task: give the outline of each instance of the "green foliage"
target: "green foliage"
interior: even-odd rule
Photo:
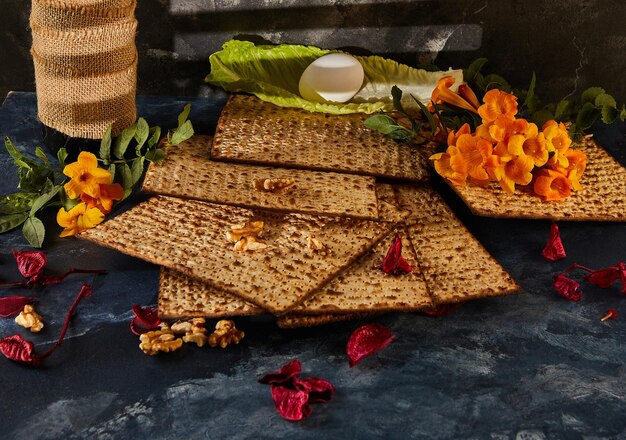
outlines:
[[[45,226],[36,215],[47,208],[61,206],[68,211],[81,201],[78,199],[69,199],[63,187],[68,180],[62,173],[68,154],[65,148],[58,149],[57,157],[58,165],[53,165],[40,147],[35,147],[34,159],[21,153],[7,136],[4,140],[5,147],[17,168],[19,183],[15,193],[0,197],[0,233],[7,232],[23,225],[22,230],[24,236],[33,247],[41,247],[45,237]],[[125,129],[115,140],[112,136],[112,130],[110,126],[103,135],[98,153],[101,166],[109,171],[114,177],[114,182],[120,183],[124,189],[124,198],[128,197],[143,175],[146,161],[157,162],[165,159],[165,151],[158,147],[162,132],[159,126],[150,127],[145,119],[140,117],[135,124]],[[191,137],[194,133],[192,123],[187,119],[191,108],[188,103],[178,117],[178,127],[167,135],[167,146],[175,145]],[[134,156],[128,159],[129,151],[134,151]]]

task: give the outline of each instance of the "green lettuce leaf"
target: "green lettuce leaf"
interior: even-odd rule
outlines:
[[[404,92],[403,103],[407,107],[417,107],[411,95],[423,102],[427,103],[439,79],[446,76],[452,76],[456,79],[455,87],[463,82],[463,70],[454,70],[431,72],[414,68],[377,56],[354,56],[364,68],[365,78],[363,88],[348,103],[319,103],[306,100],[299,95],[298,86],[301,75],[310,64],[318,58],[329,53],[340,52],[335,50],[326,50],[311,46],[293,45],[286,44],[273,46],[265,45],[257,46],[252,42],[233,40],[224,43],[222,50],[210,55],[211,72],[204,80],[210,84],[221,87],[230,92],[245,92],[254,94],[261,99],[285,107],[295,107],[312,111],[336,114],[361,113],[373,113],[379,111],[393,111],[391,89],[395,84]]]

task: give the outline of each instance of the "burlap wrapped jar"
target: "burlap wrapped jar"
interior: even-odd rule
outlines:
[[[39,118],[44,124],[72,137],[95,139],[100,139],[109,125],[113,125],[113,134],[117,135],[124,128],[133,124],[136,118],[135,96],[136,92],[137,56],[135,41],[137,22],[134,18],[135,1],[121,0],[32,0],[31,22],[33,41],[32,53],[34,64]]]

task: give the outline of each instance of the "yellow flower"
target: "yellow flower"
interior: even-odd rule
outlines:
[[[456,149],[456,154],[451,154],[450,163],[452,169],[462,173],[464,172],[471,177],[479,181],[490,179],[485,167],[488,163],[493,153],[493,146],[489,141],[470,134],[462,134],[456,141],[456,146],[448,150]]]
[[[440,79],[436,87],[431,94],[431,101],[437,104],[446,103],[475,113],[479,103],[471,89],[467,86],[460,88],[460,92],[462,92],[463,96],[450,90],[450,87],[454,84],[455,80],[453,77],[448,76]]]
[[[479,107],[477,112],[481,116],[483,123],[489,123],[495,121],[498,117],[503,116],[509,119],[513,119],[518,110],[517,103],[517,97],[511,94],[496,89],[492,89],[487,92],[483,98],[484,104]]]
[[[526,155],[517,157],[507,156],[501,157],[498,165],[494,167],[490,174],[497,180],[504,191],[508,193],[513,194],[515,190],[515,184],[526,185],[530,183],[533,177],[531,172],[534,166],[532,158]]]
[[[467,173],[459,172],[451,168],[450,161],[451,155],[448,153],[436,153],[429,158],[434,161],[434,167],[438,174],[445,178],[449,180],[458,186],[464,186],[466,182],[467,177]]]
[[[98,208],[88,208],[84,202],[81,202],[68,211],[61,207],[57,214],[57,223],[65,229],[60,233],[60,237],[65,237],[74,235],[99,224],[103,221],[104,215]]]
[[[66,165],[63,172],[66,176],[70,177],[70,181],[63,186],[69,198],[74,199],[80,197],[83,193],[94,198],[98,198],[100,194],[100,184],[109,184],[113,178],[108,171],[98,167],[97,158],[93,153],[83,151],[80,153],[76,162]]]
[[[113,201],[121,200],[124,195],[124,188],[118,183],[110,185],[99,184],[99,197],[95,198],[90,196],[85,193],[81,194],[80,199],[87,205],[87,209],[94,208],[98,208],[103,213],[108,213],[112,210]]]
[[[550,159],[550,163],[562,167],[567,168],[569,164],[566,153],[570,146],[572,141],[568,134],[567,129],[563,123],[558,123],[551,119],[550,121],[546,122],[542,128],[542,132],[545,138],[547,150],[554,153]]]
[[[542,197],[547,201],[556,201],[571,195],[570,180],[564,175],[557,171],[549,169],[541,169],[537,174],[534,185],[534,192]]]

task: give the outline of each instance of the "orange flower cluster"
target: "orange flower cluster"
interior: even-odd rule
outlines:
[[[581,190],[579,180],[586,166],[586,157],[584,153],[570,148],[572,141],[564,125],[553,120],[546,122],[540,131],[536,124],[515,116],[518,110],[517,99],[514,95],[495,89],[490,90],[485,94],[482,106],[474,105],[478,101],[465,98],[468,94],[466,88],[463,94],[451,92],[449,88],[454,81],[445,78],[440,81],[431,98],[433,102],[444,102],[457,106],[463,100],[462,107],[477,113],[482,119],[482,123],[473,134],[468,123],[455,132],[448,133],[446,152],[431,155],[436,170],[440,175],[457,185],[463,186],[469,181],[482,186],[496,180],[506,193],[514,193],[516,185],[533,185],[534,192],[548,201],[558,200],[569,196],[572,190]]]
[[[60,233],[61,237],[71,236],[95,226],[104,220],[104,216],[112,209],[113,201],[122,199],[125,191],[119,183],[111,184],[113,178],[110,172],[98,167],[97,159],[94,154],[87,152],[81,152],[76,162],[66,165],[62,173],[71,178],[63,187],[69,199],[81,200],[68,211],[61,207],[57,214],[57,223],[65,229]]]

